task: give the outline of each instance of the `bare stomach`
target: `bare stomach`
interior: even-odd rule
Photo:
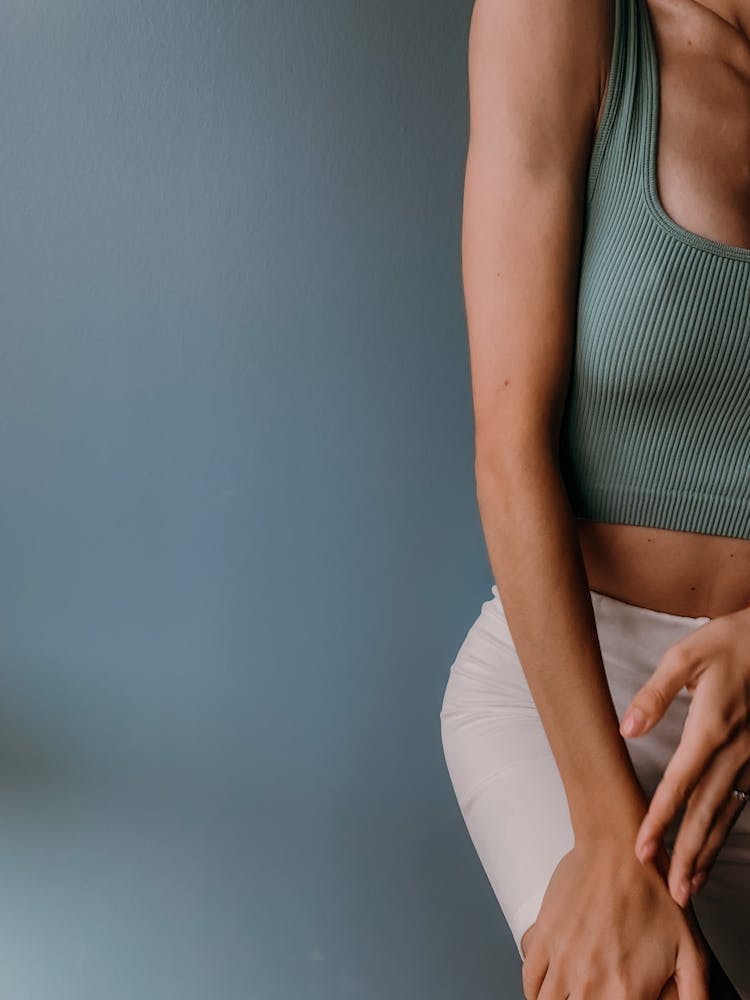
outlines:
[[[677,615],[714,618],[739,609],[750,603],[750,540],[675,530],[600,522],[576,517],[576,524],[590,588],[629,603]]]

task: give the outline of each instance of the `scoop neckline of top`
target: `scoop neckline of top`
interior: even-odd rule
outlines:
[[[661,90],[658,56],[650,14],[646,0],[636,0],[642,10],[648,53],[648,70],[650,85],[649,105],[647,118],[648,128],[645,168],[643,173],[645,202],[653,217],[670,233],[683,242],[696,248],[720,257],[750,261],[750,248],[741,247],[715,240],[701,235],[680,225],[666,212],[659,197],[657,182],[657,162],[659,131],[659,117]]]

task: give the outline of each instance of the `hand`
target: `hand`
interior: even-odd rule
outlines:
[[[528,1000],[562,1000],[571,996],[579,1000],[631,1000],[635,996],[654,1000],[679,995],[680,1000],[708,1000],[709,959],[706,945],[690,907],[683,911],[671,897],[657,863],[641,864],[633,854],[632,841],[612,838],[586,842],[577,841],[575,847],[561,859],[550,880],[532,933],[522,970],[523,995]]]
[[[692,892],[699,891],[744,803],[731,795],[733,787],[750,790],[750,609],[744,609],[712,620],[692,632],[667,650],[648,682],[635,694],[621,722],[620,733],[628,738],[645,734],[662,718],[669,704],[684,685],[692,697],[681,739],[655,791],[634,842],[637,855],[644,863],[651,859],[663,835],[678,812],[685,806],[671,856],[668,878],[669,889],[677,904],[685,906]],[[634,711],[635,726],[627,728],[628,719]]]

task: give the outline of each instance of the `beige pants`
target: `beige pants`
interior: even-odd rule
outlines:
[[[574,846],[573,834],[564,787],[516,651],[495,585],[465,638],[450,669],[440,714],[443,750],[451,780],[468,832],[521,955],[521,936],[537,918],[546,887],[559,861]],[[750,809],[747,805],[724,844],[704,887],[692,901],[705,937],[744,1000],[750,1000]],[[598,635],[609,686],[619,718],[669,646],[711,619],[678,616],[633,605],[591,590]],[[650,798],[679,741],[690,698],[684,688],[652,732],[626,743],[640,783]],[[671,851],[679,824],[678,816],[664,839]]]

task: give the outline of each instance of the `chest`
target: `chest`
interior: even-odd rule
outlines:
[[[710,239],[745,248],[750,247],[750,41],[741,24],[732,23],[727,12],[688,0],[648,0],[647,6],[658,62],[658,121],[655,170],[658,195],[663,211],[683,228]]]

